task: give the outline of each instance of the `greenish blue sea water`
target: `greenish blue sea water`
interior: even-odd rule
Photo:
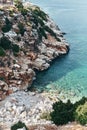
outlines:
[[[70,50],[69,54],[54,61],[50,68],[47,71],[41,72],[37,75],[37,79],[33,85],[35,87],[36,87],[41,90],[42,89],[49,91],[52,90],[58,91],[63,98],[68,97],[66,98],[74,97],[78,97],[87,96],[87,0],[48,0],[50,1],[44,0],[31,0],[34,4],[39,5],[46,13],[50,15],[50,16],[56,23],[62,31],[67,33],[68,34],[64,36],[70,45]]]

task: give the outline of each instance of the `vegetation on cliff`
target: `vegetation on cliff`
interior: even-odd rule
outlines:
[[[50,62],[54,59],[60,55],[62,55],[68,53],[69,47],[69,46],[65,41],[61,32],[58,27],[49,17],[46,13],[45,13],[38,7],[29,3],[30,4],[22,4],[21,0],[16,0],[15,5],[13,4],[4,4],[0,6],[0,79],[4,79],[5,80],[0,80],[1,89],[0,90],[1,95],[0,96],[0,100],[4,99],[6,95],[8,95],[16,90],[21,89],[25,89],[28,87],[30,87],[33,81],[35,74],[35,69],[41,71],[46,69],[50,66]]]

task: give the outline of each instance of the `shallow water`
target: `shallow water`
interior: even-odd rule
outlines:
[[[43,0],[32,0],[31,2],[40,6],[46,13],[50,15],[52,19],[53,19],[62,31],[67,33],[67,35],[65,35],[65,37],[70,45],[70,50],[69,54],[63,57],[56,60],[47,71],[42,72],[37,75],[37,79],[33,85],[35,87],[36,87],[41,90],[42,89],[49,91],[52,90],[58,91],[63,98],[68,97],[68,98],[73,97],[78,97],[87,96],[87,0],[78,0],[80,1],[72,0],[49,0],[51,1]],[[61,91],[62,93],[59,92]]]

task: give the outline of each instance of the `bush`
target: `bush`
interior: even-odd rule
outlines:
[[[74,114],[75,116],[75,120],[81,124],[83,125],[87,124],[87,100],[83,105],[79,105],[76,110]]]
[[[53,122],[57,125],[62,125],[68,123],[70,121],[74,121],[74,116],[73,115],[74,109],[73,105],[70,101],[69,99],[67,103],[63,103],[62,101],[57,102],[53,104],[53,112],[51,112],[51,118]]]
[[[28,14],[27,13],[28,11],[26,9],[22,8],[21,10],[21,14],[24,16]]]
[[[41,114],[40,118],[42,119],[51,120],[51,117],[49,112],[45,112]]]
[[[40,17],[35,14],[33,14],[33,18],[35,19],[31,20],[36,24],[37,27],[38,25],[39,23],[40,25],[43,26],[45,25],[43,21]]]
[[[28,130],[28,129],[25,124],[26,123],[23,123],[20,121],[17,123],[12,126],[11,125],[11,130],[17,130],[17,129],[25,127],[26,130]]]
[[[18,53],[14,52],[13,53],[15,57],[18,57]]]
[[[5,56],[5,52],[1,46],[0,49],[0,56]]]
[[[44,26],[45,25],[42,19],[39,18],[37,19],[39,24],[41,25],[39,26]]]
[[[5,51],[3,50],[12,49],[15,56],[16,55],[17,57],[18,54],[16,53],[18,53],[20,48],[18,48],[20,47],[16,44],[11,43],[11,42],[7,37],[3,36],[0,40],[0,56],[4,56],[5,55]]]
[[[12,27],[12,23],[10,22],[8,18],[5,19],[5,24],[2,28],[2,30],[4,33],[10,31]]]
[[[51,34],[53,36],[54,36],[57,41],[61,42],[61,40],[57,37],[55,32],[50,28],[48,26],[44,26],[44,30]]]
[[[17,40],[20,42],[21,41],[21,37],[17,36]]]
[[[39,21],[38,20],[38,16],[36,14],[32,14],[31,22],[32,20],[37,27],[38,27]]]
[[[7,50],[5,49],[10,49],[11,46],[11,42],[7,37],[3,36],[0,40],[0,45],[3,49]]]
[[[42,36],[44,36],[47,40],[47,36],[44,29],[40,27],[39,30]]]
[[[5,81],[5,78],[4,77],[0,77],[0,80]]]
[[[15,0],[15,5],[18,9],[20,12],[23,8],[23,5],[21,1],[22,0]]]
[[[19,31],[20,29],[20,33],[23,37],[25,31],[23,23],[20,22],[18,25]]]
[[[42,35],[39,29],[37,29],[39,41],[41,42],[42,40]]]
[[[83,105],[87,102],[87,98],[86,97],[82,97],[82,99],[81,99],[75,103],[75,106],[74,104],[75,110],[79,105]]]
[[[33,13],[38,16],[43,20],[47,21],[47,16],[42,10],[41,11],[39,7],[36,7],[34,11],[33,9]]]
[[[9,13],[10,16],[13,17],[14,17],[13,13],[15,12],[12,10],[10,10]]]
[[[73,104],[68,100],[68,101],[67,103],[63,103],[62,101],[57,102],[53,104],[53,112],[51,112],[50,116],[51,114],[51,119],[56,125],[60,125],[68,123],[69,121],[72,122],[70,121],[75,121],[75,120],[84,125],[85,124],[87,124],[87,98],[83,97],[82,99],[77,102]]]
[[[13,44],[12,47],[13,52],[14,52],[18,53],[19,51],[19,46],[17,44]]]

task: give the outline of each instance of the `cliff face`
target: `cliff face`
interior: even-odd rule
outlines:
[[[49,17],[48,15],[43,12],[40,8],[32,5],[28,3],[29,4],[23,5],[25,6],[20,5],[19,7],[17,4],[17,7],[12,5],[10,6],[8,5],[0,6],[0,100],[4,99],[6,96],[13,92],[21,89],[25,89],[32,84],[32,83],[35,78],[35,69],[41,71],[46,69],[50,66],[50,62],[58,56],[66,54],[69,50],[69,45],[66,43],[60,30]]]

